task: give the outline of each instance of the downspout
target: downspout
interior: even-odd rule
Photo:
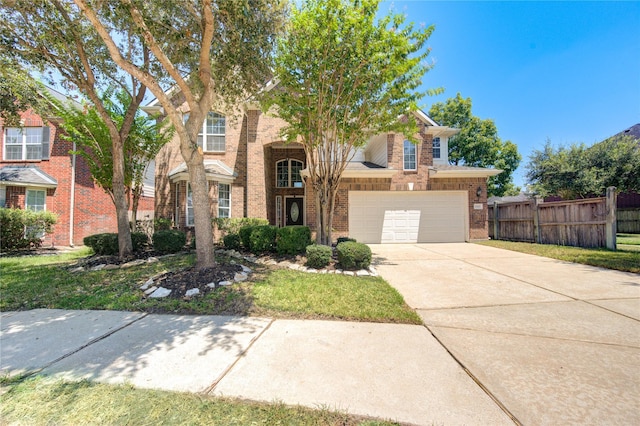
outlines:
[[[246,154],[245,181],[243,209],[243,215],[245,218],[248,217],[248,204],[249,196],[248,198],[249,184],[249,117],[245,110],[244,115],[246,122]]]
[[[75,186],[76,164],[76,143],[74,140],[73,145],[72,163],[71,176],[70,201],[70,210],[69,221],[70,219],[69,228],[69,246],[74,248],[74,220],[75,198]]]

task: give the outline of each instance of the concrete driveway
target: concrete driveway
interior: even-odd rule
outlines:
[[[403,294],[407,303],[418,312],[431,332],[476,381],[522,424],[640,424],[640,275],[620,272],[565,262],[473,244],[446,244],[372,245],[374,264],[382,276]]]

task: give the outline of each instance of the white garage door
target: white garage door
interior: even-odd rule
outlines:
[[[405,243],[428,242],[463,242],[467,240],[467,192],[461,191],[349,191],[349,236],[365,243]]]

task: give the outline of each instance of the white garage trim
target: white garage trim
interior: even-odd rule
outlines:
[[[462,242],[469,241],[468,191],[349,191],[349,236],[361,242],[370,243]]]

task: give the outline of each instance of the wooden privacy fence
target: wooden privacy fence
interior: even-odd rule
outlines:
[[[489,206],[488,214],[489,218],[489,235],[492,239],[531,242],[546,244],[565,245],[581,247],[605,247],[616,250],[616,200],[615,187],[607,188],[607,197],[567,201],[544,202],[538,197],[529,201],[509,203],[496,203]]]
[[[617,232],[622,233],[629,233],[640,234],[640,208],[623,208],[625,209],[618,208],[616,213],[617,227]]]

